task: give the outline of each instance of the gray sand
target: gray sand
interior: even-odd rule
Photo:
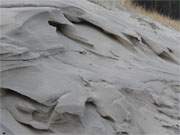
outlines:
[[[124,10],[109,10],[85,0],[0,0],[1,19],[0,24],[0,62],[1,84],[0,97],[1,101],[0,108],[0,126],[1,134],[14,135],[118,135],[178,135],[180,132],[180,115],[179,111],[180,103],[180,33],[173,29],[164,26],[145,17],[139,16]]]

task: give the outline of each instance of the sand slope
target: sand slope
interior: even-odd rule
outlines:
[[[85,0],[0,0],[1,17],[0,26],[0,49],[1,93],[0,97],[1,101],[0,111],[1,115],[1,132],[10,135],[37,135],[41,134],[46,135],[176,135],[180,133],[180,116],[179,112],[180,82],[180,33],[174,30],[161,25],[148,19],[123,10],[110,11]]]

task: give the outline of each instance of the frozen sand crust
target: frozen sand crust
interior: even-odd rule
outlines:
[[[12,23],[4,22],[1,26],[2,33],[1,38],[1,58],[1,86],[6,93],[1,96],[2,102],[2,116],[7,116],[2,118],[2,124],[9,129],[15,134],[37,134],[41,132],[44,134],[60,134],[67,135],[71,134],[94,135],[135,134],[139,135],[148,134],[178,134],[179,130],[179,61],[179,32],[171,30],[155,23],[160,29],[154,30],[147,24],[142,26],[140,20],[123,11],[112,12],[92,4],[85,1],[65,1],[61,0],[52,2],[44,1],[26,1],[23,3],[16,1],[7,1],[2,3],[1,8],[8,12],[7,16],[2,15],[8,20],[8,18],[15,19]],[[9,123],[14,123],[14,119],[22,124],[29,125],[34,128],[25,127],[17,123],[12,125]],[[11,115],[4,114],[8,111]]]

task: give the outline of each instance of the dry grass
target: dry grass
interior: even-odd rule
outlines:
[[[166,16],[161,15],[158,13],[154,11],[155,12],[148,11],[143,8],[139,6],[137,6],[133,4],[132,4],[131,0],[120,0],[120,4],[127,8],[128,10],[132,10],[130,11],[136,12],[145,16],[148,16],[154,20],[155,20],[169,27],[169,26],[174,28],[179,31],[180,31],[180,21],[176,20],[174,20]]]

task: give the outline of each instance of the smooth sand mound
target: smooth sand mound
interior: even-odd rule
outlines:
[[[180,45],[180,33],[160,25],[158,23],[122,10],[110,11],[85,0],[26,0],[22,1],[16,0],[1,0],[0,5],[1,11],[0,34],[1,88],[0,94],[1,104],[1,123],[1,134],[14,135],[37,135],[41,134],[46,135],[176,135],[180,133],[179,127],[180,127],[179,101],[180,93]]]

